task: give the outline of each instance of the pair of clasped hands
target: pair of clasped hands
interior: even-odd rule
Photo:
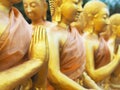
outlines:
[[[43,61],[48,61],[48,41],[46,29],[44,26],[40,25],[39,25],[35,27],[34,30],[32,37],[30,46],[29,51],[29,58],[32,59],[39,59]]]

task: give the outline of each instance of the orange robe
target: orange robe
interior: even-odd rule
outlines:
[[[75,28],[71,28],[71,30],[69,32],[67,40],[62,48],[61,52],[60,53],[60,68],[61,72],[65,74],[67,76],[73,80],[75,80],[75,81],[80,78],[82,74],[85,69],[86,58],[85,51],[85,50],[82,37],[80,36],[78,32]],[[49,85],[48,89],[46,90],[56,90],[54,89],[53,88],[53,87]]]
[[[109,63],[110,61],[110,52],[106,42],[103,38],[100,38],[100,41],[99,48],[95,51],[94,56],[95,64],[95,68],[99,68]]]
[[[29,47],[30,41],[32,34],[31,36],[31,31],[32,31],[29,25],[24,19],[20,12],[15,8],[13,7],[10,12],[10,21],[2,35],[0,37],[0,71],[7,69],[16,65],[24,61],[22,60],[25,55],[27,52]]]

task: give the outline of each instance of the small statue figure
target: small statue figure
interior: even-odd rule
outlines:
[[[33,29],[33,33],[34,32],[38,31],[43,32],[43,31],[47,33],[47,37],[49,38],[50,37],[51,27],[55,26],[56,25],[46,20],[47,6],[47,4],[45,0],[23,0],[24,9],[27,16],[31,21],[32,22],[31,25]],[[48,67],[47,69],[48,65],[48,62],[46,62],[46,63],[39,72],[35,75],[34,76],[32,79],[32,85],[33,83],[32,88],[33,90],[36,89],[42,90],[40,89],[46,90],[47,73]],[[48,39],[48,43],[47,42],[45,46],[49,46],[48,44],[49,44],[49,40]],[[42,58],[41,55],[42,54],[40,54],[38,59]],[[24,86],[24,88],[28,87],[26,86],[28,85]],[[32,53],[30,50],[29,53]],[[43,51],[42,52],[46,52],[47,51]],[[31,55],[29,58],[31,59]],[[41,52],[41,51],[39,51],[37,52]],[[34,39],[33,37],[32,39]],[[41,47],[40,45],[39,47]],[[36,39],[37,41],[37,38]]]
[[[50,49],[51,49],[50,51],[53,55],[50,56],[49,63],[50,70],[48,70],[49,72],[48,78],[49,82],[49,85],[48,90],[51,90],[50,87],[53,90],[56,88],[56,89],[65,90],[82,90],[86,89],[82,87],[77,83],[76,84],[77,80],[79,83],[79,78],[80,78],[85,68],[85,64],[86,60],[85,51],[82,38],[79,34],[77,30],[73,27],[69,26],[72,22],[77,20],[78,16],[80,13],[82,8],[81,7],[82,0],[77,1],[69,0],[50,0],[50,7],[52,19],[52,22],[56,22],[57,24],[56,28],[53,29],[54,35],[52,38],[56,38],[55,40],[51,40],[53,44],[52,43],[52,47],[54,47],[54,51],[51,47]],[[55,54],[55,57],[52,56]]]
[[[119,13],[115,13],[117,14],[114,14],[109,18],[111,23],[110,26],[110,30],[112,34],[111,35],[108,41],[109,46],[111,53],[113,59],[115,53],[116,54],[117,54],[120,59],[120,14]],[[112,73],[110,77],[109,83],[110,87],[111,90],[119,90],[120,88],[120,71],[119,67],[120,69],[120,65],[118,61],[118,65]]]

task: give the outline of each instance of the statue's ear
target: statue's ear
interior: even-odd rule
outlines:
[[[88,17],[93,19],[97,17],[98,15],[99,14],[91,15],[93,14],[88,14]]]
[[[47,14],[46,16],[47,13],[48,5],[45,1],[44,3],[44,20],[46,20]]]
[[[45,2],[44,4],[45,10],[46,12],[48,8],[48,4]]]
[[[87,16],[89,20],[89,21],[93,26],[94,20],[94,16],[92,14],[88,14]]]
[[[88,14],[87,17],[88,15],[89,20],[93,20],[93,18],[94,18],[92,14]]]
[[[93,15],[92,14],[88,14],[89,22],[90,25],[94,26],[94,19],[95,19]]]
[[[61,8],[59,7],[57,7],[55,13],[56,11],[55,16],[55,21],[59,22],[60,20],[61,22]]]

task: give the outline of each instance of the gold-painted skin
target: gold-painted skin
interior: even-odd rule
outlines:
[[[84,6],[83,9],[81,13],[78,17],[77,21],[72,23],[73,26],[76,27],[80,35],[83,35],[85,31],[85,29],[84,29],[86,26],[88,21],[87,18],[86,19],[84,12],[83,14]]]
[[[26,14],[29,19],[31,19],[32,22],[31,25],[33,29],[33,32],[40,31],[40,32],[44,32],[46,31],[48,39],[50,37],[50,33],[51,31],[50,27],[54,26],[54,24],[50,22],[46,21],[46,20],[47,4],[45,0],[23,0],[24,9]],[[45,63],[47,64],[43,66],[40,70],[41,71],[37,73],[32,79],[32,89],[35,90],[33,89],[38,90],[36,89],[40,90],[43,89],[41,90],[46,90],[47,85],[46,87],[46,85],[47,81],[46,83],[47,76],[48,62]],[[46,45],[44,46],[48,46],[49,43],[45,43]],[[31,88],[30,87],[26,85],[24,88],[26,90],[25,88],[27,87]],[[41,54],[40,57],[38,57],[39,60],[41,56],[42,59]],[[34,52],[29,51],[29,52],[34,53]],[[38,48],[41,47],[40,45]],[[36,56],[39,56],[39,52],[38,55]],[[39,50],[37,49],[36,49],[37,51]],[[41,50],[38,51],[41,52]],[[47,51],[42,51],[45,52]]]
[[[51,6],[50,7],[51,10],[52,22],[58,23],[58,27],[59,26],[63,29],[61,29],[63,33],[62,34],[62,38],[64,34],[64,37],[65,35],[64,39],[62,39],[63,44],[60,45],[64,45],[66,35],[66,30],[68,33],[68,30],[70,26],[71,23],[75,21],[77,21],[78,18],[80,13],[82,10],[82,0],[62,0],[61,2],[58,0],[56,0],[56,2],[53,0],[51,0],[49,1]],[[51,72],[54,77],[53,79],[51,76],[51,81],[57,85],[57,88],[60,88],[68,90],[74,89],[76,90],[83,90],[85,89],[81,87],[74,83],[75,88],[73,88],[72,83],[74,82],[69,80],[71,79],[69,79],[63,75],[62,76],[62,78],[65,78],[63,79],[65,83],[63,83],[60,83],[60,80],[58,85],[57,83],[58,81],[55,79],[54,78],[60,79],[59,78],[62,75],[60,74],[58,72],[58,76],[56,73],[57,73],[54,68],[59,66],[59,64],[57,64],[54,66],[50,61],[51,65],[50,63],[51,67],[50,70]],[[90,88],[97,89],[97,90],[101,90],[95,83],[87,74],[85,71],[82,76],[84,77],[83,79],[85,80],[83,81],[85,84],[86,85]],[[66,83],[67,84],[72,86],[67,86],[66,88],[65,84]],[[78,83],[82,82],[80,81],[82,80],[77,80]],[[72,10],[70,11],[69,12],[69,7]],[[59,2],[59,3],[57,6],[56,3],[57,3]],[[59,32],[59,27],[58,30]]]
[[[110,24],[111,22],[110,27],[111,35],[108,41],[108,43],[111,53],[111,54],[113,58],[115,53],[116,54],[120,56],[120,47],[119,43],[120,45],[119,39],[120,41],[120,14],[118,13],[114,14],[109,18],[110,20]],[[119,83],[120,79],[120,71],[119,67],[120,69],[120,64],[118,64],[118,65],[114,71],[112,73],[110,77],[109,86],[111,86],[107,88],[110,89],[114,90],[112,89],[116,90],[119,90],[120,88],[120,81]]]
[[[111,75],[111,79],[110,79],[112,83],[117,83],[116,78],[112,76],[113,75],[119,77],[119,69],[120,55],[119,44],[118,47],[117,53],[115,53],[116,49],[114,49],[116,37],[120,37],[119,30],[119,25],[117,26],[111,24],[113,34],[108,41],[110,53],[110,62],[102,67],[96,68],[95,67],[94,53],[99,49],[100,41],[100,33],[104,32],[104,28],[110,24],[108,19],[109,13],[108,9],[106,5],[100,1],[94,0],[95,1],[90,1],[85,5],[83,11],[82,8],[82,0],[49,0],[50,4],[50,9],[52,18],[52,22],[58,23],[56,24],[46,21],[47,4],[45,0],[23,0],[24,9],[27,16],[32,21],[31,25],[28,25],[30,30],[32,29],[34,31],[30,31],[31,38],[29,38],[28,43],[31,39],[30,45],[27,43],[29,50],[25,52],[22,58],[24,58],[25,54],[29,52],[29,59],[25,60],[19,60],[24,62],[16,63],[10,67],[10,66],[4,69],[1,67],[6,65],[0,63],[0,86],[0,90],[49,90],[63,90],[86,90],[90,89],[101,90],[101,88],[94,82],[99,82],[103,80],[107,77]],[[76,79],[78,80],[73,80],[64,73],[61,69],[61,61],[62,63],[61,57],[62,57],[61,53],[67,44],[73,44],[67,42],[70,37],[68,38],[72,32],[71,23],[77,21],[77,24],[73,25],[77,28],[79,32],[83,37],[86,50],[86,60],[85,69],[80,69],[83,70],[81,77]],[[21,1],[22,0],[0,0],[0,40],[2,36],[6,34],[7,29],[11,27],[15,27],[18,31],[21,26],[17,28],[14,24],[8,27],[10,23],[14,23],[10,20],[17,16],[18,11],[14,8],[14,12],[10,12],[13,10],[13,5]],[[2,57],[1,51],[3,47],[7,47],[7,45],[0,41],[0,44],[2,47],[0,45],[0,57]],[[71,54],[69,53],[69,49],[73,49],[75,52],[78,51],[73,48],[67,47],[67,58],[71,58]],[[14,47],[19,48],[19,46],[14,41]],[[47,82],[50,82],[51,88],[47,87]],[[83,27],[78,27],[75,25],[80,25],[84,23]],[[17,54],[13,56],[18,59],[19,54]],[[15,14],[16,16],[11,17],[11,13]],[[72,69],[76,66],[70,64]],[[67,65],[70,63],[68,59]],[[22,46],[26,45],[24,42]],[[88,89],[84,88],[85,85]],[[80,18],[84,16],[84,19]],[[84,21],[80,23],[80,20]],[[85,48],[81,48],[82,51]],[[79,68],[85,68],[82,66]],[[21,19],[22,21],[22,17],[18,18]],[[80,16],[82,10],[83,12]],[[114,42],[110,44],[109,42]],[[20,14],[20,12],[18,16],[22,14]],[[65,57],[66,59],[66,56],[62,55]],[[14,62],[14,60],[10,62]],[[27,27],[24,28],[27,29]],[[21,40],[23,36],[22,35]],[[76,62],[71,62],[74,63]],[[82,80],[82,85],[81,83]]]
[[[32,51],[28,54],[31,56],[31,59],[28,61],[21,63],[18,65],[14,65],[13,67],[0,71],[0,82],[1,80],[0,86],[0,90],[12,90],[17,86],[27,79],[34,75],[35,74],[39,71],[41,67],[47,60],[46,57],[47,59],[46,55],[48,55],[48,50],[46,44],[47,46],[46,42],[47,38],[46,37],[46,32],[42,30],[43,31],[39,31],[39,30],[34,33],[33,38],[31,42],[31,47],[30,51]],[[10,18],[9,14],[12,8],[13,4],[20,2],[22,0],[0,0],[0,15],[4,15],[4,19],[3,17],[0,17],[0,36],[2,36],[5,31],[5,29],[8,25],[10,21],[11,17]],[[17,55],[13,57],[19,58],[17,56]],[[16,46],[14,46],[18,48],[20,47]],[[43,52],[38,52],[40,51],[39,50],[44,52],[42,53]],[[0,49],[1,51],[1,46]],[[0,67],[2,66],[1,64]],[[12,27],[14,27],[13,25]],[[14,44],[16,44],[15,42]],[[39,53],[39,57],[38,55]],[[38,58],[40,59],[37,59]],[[4,62],[4,59],[3,60]]]
[[[102,28],[105,28],[108,24],[109,26],[109,19],[108,21],[109,12],[106,5],[103,2],[99,1],[92,0],[85,4],[83,11],[84,15],[88,22],[87,23],[84,29],[84,33],[83,35],[86,47],[87,62],[86,63],[86,70],[88,74],[95,82],[99,82],[103,80],[110,75],[118,64],[119,63],[119,59],[118,55],[114,55],[116,56],[107,64],[103,66],[96,68],[95,67],[95,59],[94,61],[95,56],[95,52],[98,48],[100,43],[100,37],[99,37],[101,32],[104,32],[101,30],[105,30]]]
[[[108,29],[110,29],[110,25],[109,25],[104,28],[102,29],[104,29],[102,33],[100,33],[100,37],[103,37],[107,42],[109,40],[111,33],[112,32]]]
[[[83,36],[84,30],[84,29],[87,19],[86,21],[84,15],[81,11],[81,15],[80,13],[79,17],[77,21],[72,23],[73,26],[77,28],[77,29],[81,36],[82,34]]]
[[[52,19],[53,22],[57,22],[58,23],[57,27],[53,29],[53,33],[51,34],[53,34],[51,38],[51,44],[52,42],[51,47],[53,47],[54,47],[54,51],[52,48],[50,48],[50,52],[51,56],[50,54],[49,65],[49,78],[50,82],[52,82],[54,87],[57,89],[64,90],[85,90],[85,88],[84,88],[74,81],[72,80],[60,71],[60,63],[61,61],[59,57],[60,57],[60,52],[63,47],[65,43],[66,42],[70,27],[70,23],[74,21],[75,21],[77,15],[81,10],[80,6],[81,2],[81,0],[50,0]],[[72,9],[70,13],[69,11],[69,8]],[[58,3],[59,1],[59,5]],[[57,29],[57,33],[56,31]]]

